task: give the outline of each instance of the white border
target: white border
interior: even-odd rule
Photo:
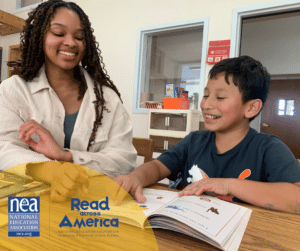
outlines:
[[[147,42],[147,36],[166,31],[189,28],[194,27],[203,27],[203,37],[202,46],[201,65],[200,76],[199,93],[199,97],[203,97],[203,90],[205,86],[205,76],[206,60],[206,56],[208,40],[208,33],[209,17],[206,17],[189,20],[181,21],[170,23],[145,27],[138,29],[137,42],[136,58],[135,67],[135,79],[134,88],[133,109],[133,113],[148,113],[148,109],[139,107],[140,101],[140,93],[143,73],[145,70],[145,66],[146,50],[145,50]]]

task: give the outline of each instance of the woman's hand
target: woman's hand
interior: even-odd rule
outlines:
[[[222,178],[207,178],[191,184],[186,187],[180,192],[179,191],[179,196],[184,196],[193,195],[191,194],[199,195],[206,191],[214,192],[218,195],[226,195],[230,194],[229,187],[227,180],[228,179]]]
[[[88,176],[85,170],[80,167],[70,163],[66,162],[56,168],[52,178],[51,189],[50,197],[52,201],[58,201],[56,202],[64,201],[68,198],[74,196],[80,188],[84,194],[87,194],[89,185]]]
[[[26,143],[35,151],[39,153],[43,154],[47,157],[53,160],[56,160],[72,162],[72,155],[70,152],[66,151],[59,146],[49,131],[42,126],[34,120],[30,120],[22,125],[19,129],[20,134],[19,139],[23,140]],[[36,142],[30,138],[35,133],[39,136],[40,140]]]

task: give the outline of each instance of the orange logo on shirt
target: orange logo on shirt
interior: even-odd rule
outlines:
[[[251,170],[249,169],[244,170],[239,176],[238,179],[244,179],[248,178],[251,174]]]
[[[244,179],[248,178],[251,174],[251,170],[250,169],[246,169],[239,175],[238,179]],[[200,168],[199,168],[201,173],[204,178],[209,178],[207,174]]]

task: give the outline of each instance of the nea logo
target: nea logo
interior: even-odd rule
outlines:
[[[39,208],[40,210],[39,203],[39,197],[9,197],[8,213],[39,213]]]

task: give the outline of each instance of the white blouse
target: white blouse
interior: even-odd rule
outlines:
[[[49,130],[60,147],[64,148],[64,125],[65,111],[62,103],[47,81],[45,70],[43,65],[36,78],[26,83],[20,76],[15,75],[2,82],[0,86],[0,171],[9,168],[9,170],[25,176],[25,166],[14,171],[14,166],[28,162],[43,161],[50,160],[46,157],[30,149],[26,143],[19,139],[19,134],[18,130],[20,126],[31,119],[33,119]],[[87,150],[88,142],[93,128],[93,124],[95,120],[95,110],[93,101],[97,100],[93,88],[94,86],[93,81],[87,72],[81,68],[85,78],[88,88],[83,98],[72,136],[69,150],[73,156],[73,162],[85,166],[109,176],[117,176],[121,174],[128,174],[133,170],[136,162],[136,151],[132,143],[132,124],[129,117],[118,96],[113,90],[108,87],[103,87],[105,106],[111,112],[103,111],[102,125],[98,129],[94,143],[90,148],[89,153]],[[93,171],[87,168],[88,175],[94,175]],[[33,140],[38,141],[38,135],[32,135]]]

